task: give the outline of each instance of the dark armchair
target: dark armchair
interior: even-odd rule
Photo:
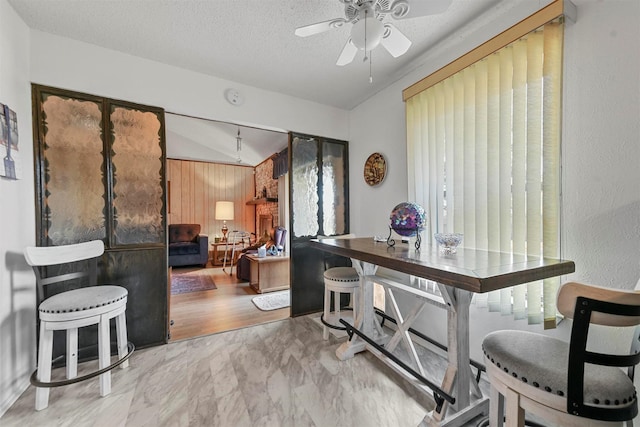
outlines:
[[[206,266],[208,259],[208,235],[200,234],[201,226],[198,224],[169,224],[169,243],[168,248],[169,256],[168,265],[172,267],[191,265],[197,265]]]

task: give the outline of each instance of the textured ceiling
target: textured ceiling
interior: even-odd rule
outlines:
[[[403,75],[414,66],[421,56],[440,41],[460,35],[460,30],[477,28],[495,18],[495,14],[524,0],[455,0],[443,14],[394,21],[388,15],[384,22],[391,22],[413,42],[408,52],[395,59],[381,47],[374,49],[372,56],[373,85],[369,83],[369,65],[362,62],[362,51],[351,64],[339,68],[335,63],[350,34],[350,24],[324,33],[303,38],[293,35],[296,27],[344,16],[344,5],[338,0],[8,0],[30,28],[82,41],[103,47],[256,87],[346,109],[351,109]],[[425,3],[430,0],[412,0]]]
[[[362,61],[362,52],[348,65],[341,67],[334,65],[350,34],[350,24],[319,34],[303,38],[293,35],[297,27],[344,16],[344,5],[338,0],[7,0],[30,28],[251,86],[349,110],[353,108],[424,62],[428,51],[443,42],[459,38],[495,21],[496,17],[521,3],[541,0],[455,0],[443,14],[394,21],[389,15],[384,22],[391,22],[414,43],[406,54],[394,59],[382,47],[372,50],[373,83],[369,83],[369,64]],[[218,122],[200,123],[185,123],[189,118],[167,115],[167,138],[180,143],[183,158],[233,163],[236,157],[235,144],[236,125],[224,126]],[[286,134],[242,128],[243,142],[242,164],[255,165],[287,145]],[[203,129],[200,135],[188,130],[194,127]],[[410,0],[422,3],[431,0]]]

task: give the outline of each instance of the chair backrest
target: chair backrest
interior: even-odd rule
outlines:
[[[104,243],[100,240],[96,240],[87,242],[60,246],[38,247],[27,247],[23,250],[26,261],[33,269],[36,276],[39,297],[40,301],[44,299],[44,292],[43,287],[50,284],[73,280],[85,277],[89,277],[90,285],[95,287],[97,279],[97,260],[104,252]],[[60,274],[56,274],[46,277],[41,268],[77,262],[84,260],[90,260],[88,268],[85,270],[71,273]]]
[[[640,362],[640,353],[633,352],[635,345],[631,346],[632,353],[624,355],[587,351],[587,346],[590,323],[613,327],[636,326],[640,324],[640,293],[634,291],[606,288],[570,282],[562,286],[558,295],[558,310],[566,316],[573,319],[568,363],[567,398],[567,412],[587,418],[611,421],[623,421],[633,419],[638,413],[637,399],[634,394],[633,401],[609,407],[598,406],[584,401],[584,380],[585,364],[590,364],[615,367],[629,367],[628,374],[633,380],[633,367]],[[633,339],[637,339],[636,333]]]
[[[286,246],[286,241],[287,231],[284,227],[280,226],[276,227],[275,226],[274,235],[274,242],[276,246],[282,249]]]
[[[168,237],[169,243],[184,242],[195,242],[197,238],[201,231],[201,224],[170,224],[168,227]]]
[[[618,289],[608,288],[572,282],[568,282],[562,286],[558,295],[557,305],[558,309],[565,317],[574,318],[576,306],[577,298],[584,297],[601,301],[607,301],[611,303],[636,306],[640,306],[640,292]],[[619,327],[640,325],[640,316],[610,314],[598,311],[594,311],[591,316],[590,323],[608,326],[615,326]]]

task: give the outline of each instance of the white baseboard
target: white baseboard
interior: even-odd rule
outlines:
[[[30,384],[29,375],[18,379],[10,388],[12,392],[4,401],[0,403],[0,418],[4,415],[25,391],[26,391]]]

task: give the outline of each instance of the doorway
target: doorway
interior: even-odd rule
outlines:
[[[205,268],[194,266],[172,269],[171,276],[173,282],[178,275],[206,275],[215,285],[215,289],[198,289],[187,292],[169,292],[170,341],[174,341],[251,326],[289,317],[289,308],[266,311],[259,310],[252,300],[259,295],[247,281],[237,278],[236,258],[230,267],[231,249],[214,242],[222,239],[223,220],[216,220],[215,205],[220,200],[233,202],[234,216],[226,221],[229,238],[234,230],[245,231],[252,235],[252,244],[263,232],[281,224],[274,224],[277,216],[260,213],[264,207],[278,211],[278,182],[265,184],[269,191],[269,200],[260,200],[257,188],[262,190],[265,186],[260,180],[267,176],[271,179],[271,172],[261,170],[268,165],[273,154],[288,146],[288,133],[248,127],[167,113],[168,193],[168,223],[201,224],[202,234],[208,234],[209,260]],[[219,260],[225,258],[225,253],[228,258],[225,267]],[[238,134],[243,139],[237,142]],[[266,159],[261,157],[267,151]],[[282,196],[282,203],[288,199]]]

